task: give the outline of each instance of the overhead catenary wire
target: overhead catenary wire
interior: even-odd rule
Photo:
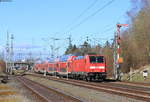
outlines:
[[[124,14],[122,15],[121,13],[120,17],[119,15],[116,21],[105,26],[104,27],[105,29],[101,32],[97,31],[96,34],[100,34],[98,33],[103,34],[107,35],[105,34],[111,31],[114,30],[115,33],[116,25],[116,23],[119,23],[120,18],[123,16],[124,16]],[[114,38],[114,33],[113,35]],[[114,24],[115,24],[115,25],[114,26]]]
[[[111,31],[116,27],[114,26],[110,26],[110,27],[106,29],[102,32],[101,33],[103,34],[107,32]]]
[[[70,26],[73,22],[74,25],[74,22],[78,21],[84,14],[96,4],[98,0],[96,0],[88,7],[86,8],[88,9],[86,9],[78,16],[72,21],[69,25],[71,28],[66,32],[64,33],[67,33],[75,29],[80,26],[80,25],[84,23],[100,12],[101,12],[107,7],[115,1],[116,0],[111,0],[107,2],[102,6],[99,8],[94,12],[90,15],[81,20],[77,25],[71,26]],[[111,30],[113,28],[108,28],[110,29],[106,29],[105,31]]]
[[[70,28],[66,33],[71,31],[75,29],[81,25],[82,24],[89,20],[90,18],[94,16],[98,13],[100,12],[114,2],[116,0],[112,0],[108,2],[104,5],[95,11],[95,12],[88,16],[84,19],[81,21],[76,25]]]
[[[93,7],[99,0],[95,0],[85,9],[73,20],[72,21],[71,23],[66,26],[66,28],[67,28],[78,21],[81,17]]]
[[[117,22],[117,23],[119,23],[120,18],[124,15],[121,15],[117,18],[117,21],[112,23],[108,25],[107,25],[107,28],[100,33],[106,33],[106,32],[112,31],[116,27],[116,25],[113,25],[115,23]],[[113,25],[113,26],[112,25]]]

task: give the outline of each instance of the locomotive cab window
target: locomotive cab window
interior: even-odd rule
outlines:
[[[104,57],[102,56],[89,56],[90,60],[90,63],[103,63],[104,61]]]

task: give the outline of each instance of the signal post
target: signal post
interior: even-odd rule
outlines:
[[[127,24],[118,24],[116,25],[117,29],[117,32],[115,33],[114,40],[114,79],[116,80],[120,80],[121,79],[120,72],[120,64],[123,63],[123,58],[120,56],[121,52],[120,46],[121,40],[120,28],[122,27],[126,27],[129,25]]]

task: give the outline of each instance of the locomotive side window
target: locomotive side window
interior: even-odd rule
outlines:
[[[89,56],[90,58],[90,63],[103,63],[104,61],[104,57],[102,56]]]

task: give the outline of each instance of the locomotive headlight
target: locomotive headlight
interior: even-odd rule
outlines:
[[[103,66],[90,66],[90,69],[105,69],[105,67]]]
[[[99,66],[100,69],[104,69],[106,67],[102,66]]]
[[[93,66],[90,66],[90,69],[95,69],[97,67]]]

